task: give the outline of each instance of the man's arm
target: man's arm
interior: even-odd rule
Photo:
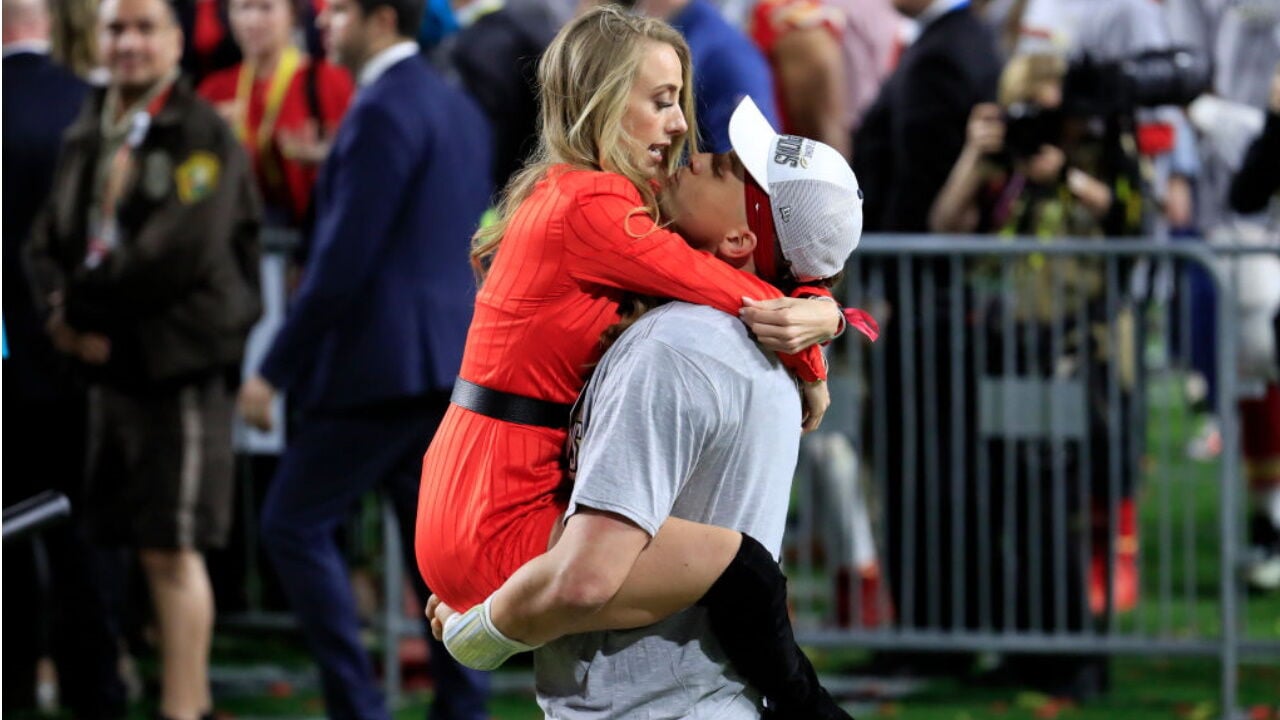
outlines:
[[[650,541],[650,535],[634,523],[619,515],[591,509],[585,509],[569,519],[560,539],[551,550],[523,566],[491,597],[491,612],[494,623],[504,634],[530,645],[539,645],[578,630],[586,616],[598,612],[617,594],[640,554]],[[655,622],[659,617],[636,617],[636,627]]]
[[[443,630],[446,646],[463,663],[481,670],[496,667],[510,655],[567,634],[603,627],[596,615],[616,597],[644,551],[655,539],[704,449],[719,418],[714,387],[693,361],[662,343],[645,341],[612,350],[598,369],[585,406],[583,436],[568,523],[553,549],[524,565],[482,605],[449,619]],[[638,627],[657,621],[697,600],[693,598],[627,604],[632,610],[618,614],[611,611],[606,627]],[[702,573],[702,558],[694,558],[667,576],[672,586],[684,585],[676,573]]]
[[[835,148],[847,159],[851,154],[849,128],[845,127],[843,121],[846,99],[845,68],[838,41],[828,26],[821,26],[790,29],[778,39],[773,53],[782,99],[790,126],[789,130],[795,134],[819,140]]]

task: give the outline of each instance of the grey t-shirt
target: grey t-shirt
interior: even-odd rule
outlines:
[[[800,436],[801,408],[796,384],[774,356],[754,344],[738,319],[710,308],[672,302],[643,316],[602,359],[583,398],[570,461],[577,473],[568,515],[584,507],[619,513],[652,535],[669,516],[732,528],[753,536],[777,556],[780,548]],[[652,720],[683,718],[760,718],[759,697],[729,668],[700,608],[691,608],[648,628],[568,636],[539,649],[535,656],[538,701],[547,717],[562,720],[617,718]]]

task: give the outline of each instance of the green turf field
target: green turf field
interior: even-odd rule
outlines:
[[[1217,464],[1186,461],[1182,449],[1194,428],[1173,381],[1153,381],[1145,479],[1140,496],[1143,602],[1136,611],[1119,616],[1118,629],[1129,634],[1213,637],[1220,631]],[[1210,720],[1218,717],[1219,666],[1211,659],[1121,656],[1113,660],[1111,692],[1103,698],[1078,707],[1019,688],[987,686],[972,679],[928,681],[904,696],[891,699],[851,699],[849,707],[856,717],[916,720],[1039,719]],[[226,718],[318,718],[324,716],[313,671],[297,636],[278,633],[221,632],[215,642],[215,689],[219,714]],[[1280,656],[1241,666],[1239,696],[1250,720],[1280,720]],[[516,670],[498,673],[497,684],[505,689],[495,695],[490,709],[493,719],[523,720],[541,717],[530,693],[527,662]],[[1249,639],[1280,641],[1280,594],[1245,599],[1244,630]],[[866,657],[856,651],[812,654],[825,676],[842,676]],[[424,718],[430,695],[421,691],[408,693],[396,712],[397,719]],[[1171,532],[1179,553],[1163,556],[1157,539]],[[133,708],[132,718],[150,718],[155,708],[144,701]],[[1164,610],[1157,601],[1166,587],[1179,600]],[[142,662],[143,674],[154,681],[154,662]],[[35,718],[35,713],[8,713],[16,718]]]

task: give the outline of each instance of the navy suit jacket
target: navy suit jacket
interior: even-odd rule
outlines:
[[[5,393],[24,399],[47,399],[60,393],[64,382],[54,370],[60,366],[60,357],[54,351],[35,312],[23,260],[23,250],[34,219],[50,192],[63,132],[79,114],[89,86],[42,53],[17,52],[3,59],[3,289],[4,324],[11,353],[5,369],[12,376]]]
[[[286,390],[306,409],[343,409],[415,397],[451,387],[458,370],[474,303],[475,284],[469,262],[470,239],[491,197],[491,145],[487,121],[473,101],[439,77],[419,55],[396,63],[370,85],[361,89],[344,119],[319,179],[316,224],[300,288],[259,372],[275,387]]]

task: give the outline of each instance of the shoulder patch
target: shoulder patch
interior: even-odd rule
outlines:
[[[174,171],[175,184],[181,201],[185,204],[194,204],[212,195],[217,188],[221,167],[220,159],[209,151],[197,151],[190,154]]]

